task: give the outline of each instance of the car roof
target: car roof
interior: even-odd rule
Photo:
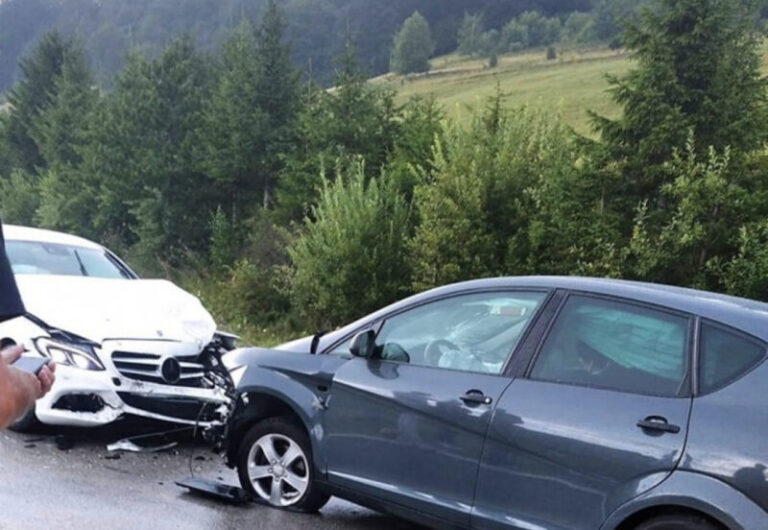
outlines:
[[[94,249],[102,249],[103,247],[91,241],[80,237],[49,230],[11,225],[2,225],[4,236],[7,241],[27,241],[59,244]]]
[[[691,314],[722,323],[768,342],[768,304],[754,300],[680,287],[634,281],[578,277],[542,276],[508,277],[476,280],[448,285],[418,294],[389,306],[370,315],[333,333],[333,340],[338,340],[343,335],[365,323],[376,321],[387,314],[430,299],[474,291],[523,288],[552,290],[558,289],[617,297]]]

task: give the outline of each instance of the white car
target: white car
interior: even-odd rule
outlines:
[[[102,246],[81,238],[50,231],[6,225],[4,229],[7,253],[28,314],[0,324],[0,345],[23,344],[35,354],[51,358],[57,363],[56,381],[50,393],[37,402],[35,410],[14,425],[19,430],[27,429],[37,421],[52,425],[97,426],[111,423],[127,414],[184,424],[206,424],[227,400],[219,359],[221,354],[233,347],[235,337],[217,332],[215,322],[197,298],[168,281],[140,279],[123,261]]]

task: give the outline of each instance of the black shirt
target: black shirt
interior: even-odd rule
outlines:
[[[5,245],[2,228],[2,224],[0,221],[0,322],[25,314],[25,310],[5,250]]]

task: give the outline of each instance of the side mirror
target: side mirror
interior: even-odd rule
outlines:
[[[375,333],[372,329],[359,333],[354,337],[350,346],[350,352],[354,357],[368,358],[372,358],[375,346]]]

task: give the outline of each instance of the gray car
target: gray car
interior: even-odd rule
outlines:
[[[768,366],[764,363],[768,341],[768,304],[692,290],[632,282],[577,278],[531,277],[481,280],[444,287],[406,299],[327,335],[304,338],[275,350],[240,350],[224,356],[237,394],[218,436],[229,464],[237,468],[243,485],[257,499],[277,507],[308,511],[318,510],[331,494],[438,528],[597,529],[768,529]]]

